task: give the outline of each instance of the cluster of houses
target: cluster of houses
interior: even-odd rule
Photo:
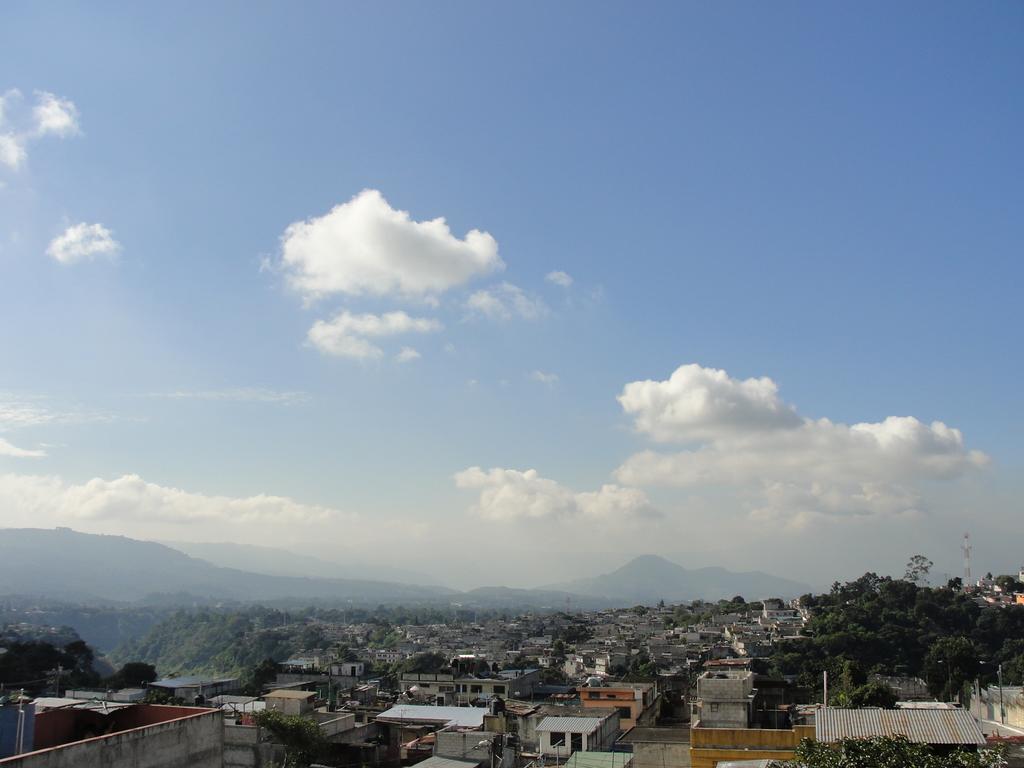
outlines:
[[[798,636],[807,618],[806,610],[779,600],[766,600],[745,610],[715,614],[712,604],[695,603],[686,609],[703,613],[705,619],[677,627],[679,607],[669,606],[554,614],[527,614],[510,620],[497,618],[479,622],[398,626],[392,631],[393,641],[386,647],[376,647],[370,639],[380,628],[374,624],[322,626],[322,634],[332,642],[352,650],[356,657],[371,667],[400,662],[428,651],[452,658],[462,655],[483,658],[500,667],[519,662],[562,673],[570,682],[580,682],[591,676],[611,677],[624,675],[638,656],[651,661],[664,677],[689,676],[708,658],[769,657],[776,642]]]
[[[1002,579],[998,579],[989,574],[967,586],[966,592],[972,595],[975,601],[982,607],[1002,607],[1012,605],[1024,605],[1024,566],[1018,571],[1016,584],[1008,584]]]
[[[337,651],[310,650],[279,662],[275,679],[257,696],[240,695],[238,678],[174,677],[149,684],[177,704],[162,706],[145,703],[147,691],[62,691],[59,696],[29,700],[19,695],[0,700],[0,768],[60,768],[80,765],[223,768],[261,768],[282,762],[288,748],[258,713],[271,711],[308,724],[325,744],[324,765],[442,768],[537,768],[566,765],[576,768],[710,768],[791,758],[803,737],[830,742],[844,738],[897,733],[944,748],[984,746],[987,739],[971,711],[927,700],[923,685],[899,684],[905,700],[898,710],[846,710],[813,703],[793,682],[757,674],[757,659],[769,655],[774,644],[799,634],[808,616],[800,605],[770,600],[715,613],[708,605],[668,606],[571,614],[532,614],[492,621],[390,627],[384,644],[379,624],[326,626]]]

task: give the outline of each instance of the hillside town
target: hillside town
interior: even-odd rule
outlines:
[[[246,768],[298,765],[452,768],[537,768],[559,764],[583,768],[707,768],[763,765],[793,759],[802,740],[830,743],[898,734],[938,749],[986,750],[996,744],[1012,765],[1024,765],[1024,698],[1021,687],[981,682],[982,675],[940,695],[922,677],[872,674],[862,690],[882,691],[881,700],[854,707],[848,693],[830,697],[826,672],[820,686],[799,674],[780,674],[772,661],[787,644],[805,638],[815,610],[812,599],[745,601],[740,595],[728,601],[630,607],[616,610],[534,612],[467,622],[394,625],[382,638],[380,623],[318,623],[319,645],[266,665],[258,689],[244,692],[242,678],[228,675],[181,675],[143,681],[132,687],[105,690],[62,687],[58,676],[30,690],[5,688],[0,709],[0,765],[22,768],[81,765],[132,766],[144,754],[147,765]],[[985,614],[1024,611],[1024,589],[1018,580],[987,576],[959,594]],[[34,630],[28,624],[5,627],[7,641]],[[36,637],[61,637],[56,627],[42,633],[35,627]]]

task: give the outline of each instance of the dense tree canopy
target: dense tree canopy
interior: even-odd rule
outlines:
[[[0,683],[6,688],[24,689],[32,694],[52,689],[56,682],[57,673],[59,669],[61,688],[74,687],[91,687],[100,683],[100,677],[92,668],[94,653],[84,641],[76,640],[61,648],[46,642],[33,640],[25,642],[15,641],[6,645],[6,652],[0,655]]]
[[[796,757],[793,761],[773,763],[773,768],[994,768],[1002,765],[1001,752],[993,749],[974,752],[959,750],[946,754],[937,753],[930,746],[912,742],[902,736],[865,739],[848,739],[835,744],[828,744],[809,739],[802,740],[796,751]]]
[[[106,686],[113,689],[127,687],[138,688],[158,679],[156,669],[153,665],[140,662],[127,662],[112,676],[103,681]]]
[[[803,602],[813,610],[802,637],[778,645],[771,662],[775,673],[797,676],[801,684],[820,688],[822,671],[828,670],[831,680],[840,681],[852,661],[862,673],[923,676],[934,694],[950,698],[957,695],[977,677],[986,682],[993,680],[997,664],[1003,663],[1006,683],[1017,682],[1024,669],[1024,606],[982,609],[967,596],[947,587],[930,589],[906,579],[900,580],[869,573],[847,584],[836,583],[828,594],[804,597]],[[864,682],[840,687],[849,695]]]

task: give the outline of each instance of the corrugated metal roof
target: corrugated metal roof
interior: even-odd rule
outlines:
[[[829,707],[817,710],[815,727],[817,741],[834,742],[846,738],[869,738],[875,736],[889,736],[902,735],[914,742],[932,744],[957,745],[968,744],[985,745],[985,737],[976,719],[967,711],[960,709],[921,709],[893,710],[869,708],[861,709],[848,709]]]
[[[376,720],[441,722],[445,724],[453,724],[466,727],[482,727],[484,717],[488,712],[487,708],[472,707],[437,706],[416,705],[398,705],[378,714]]]
[[[470,760],[464,760],[435,756],[415,764],[424,768],[476,768],[480,765],[480,761]]]
[[[597,730],[603,720],[599,718],[583,717],[564,717],[546,716],[536,728],[537,731],[578,733],[589,734]]]
[[[619,752],[578,751],[573,753],[565,764],[565,768],[627,768],[632,764],[634,757],[631,753]]]
[[[238,682],[239,677],[206,678],[198,676],[183,676],[175,678],[167,678],[156,681],[149,684],[150,687],[175,688],[205,686],[213,686],[228,683]]]
[[[316,697],[316,692],[310,691],[279,689],[275,689],[265,694],[264,698],[290,699],[303,700]]]

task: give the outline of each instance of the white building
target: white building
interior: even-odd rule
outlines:
[[[536,729],[539,740],[539,750],[544,755],[561,759],[579,751],[606,751],[614,742],[619,730],[619,714],[615,712],[603,716],[546,717],[539,723]]]

